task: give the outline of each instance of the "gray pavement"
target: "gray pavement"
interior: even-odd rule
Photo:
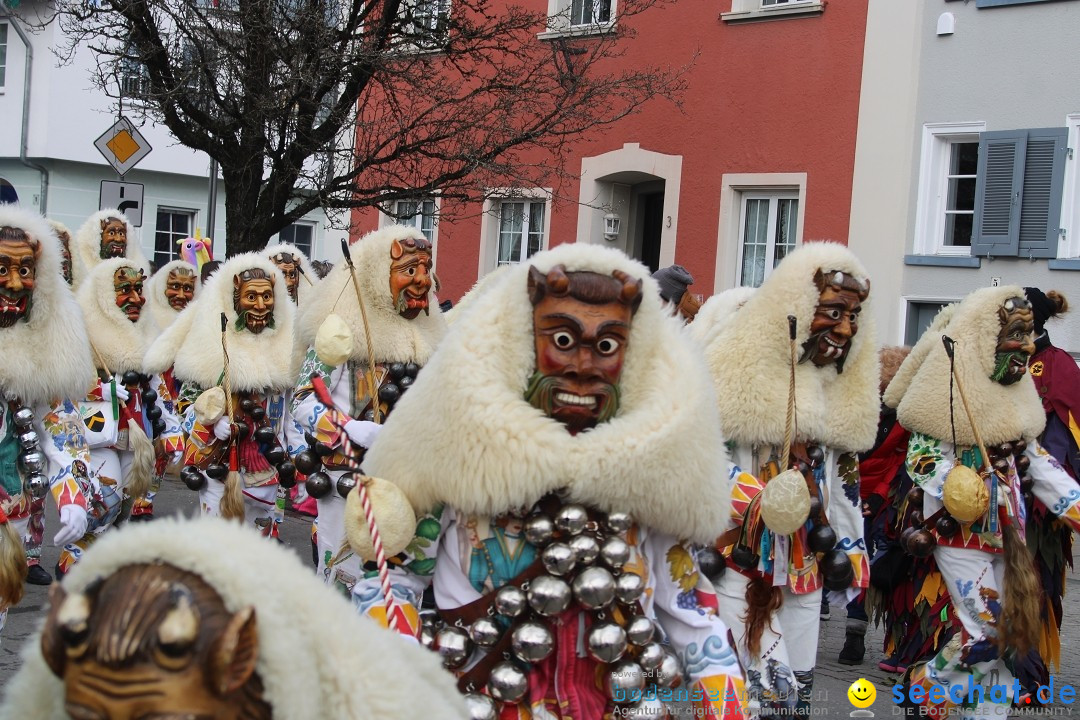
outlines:
[[[883,629],[871,627],[866,639],[867,652],[865,663],[855,667],[840,665],[836,660],[845,640],[845,617],[842,609],[833,608],[831,619],[821,622],[816,676],[814,716],[828,718],[848,718],[853,708],[847,698],[848,687],[861,676],[876,685],[877,697],[871,709],[877,719],[891,717],[900,714],[891,700],[891,691],[899,676],[881,671],[876,664],[882,658]],[[20,654],[43,617],[48,595],[48,587],[27,586],[27,593],[20,605],[10,611],[0,644],[0,688],[20,665]],[[1072,572],[1068,576],[1065,603],[1065,619],[1062,635],[1062,667],[1055,672],[1057,682],[1080,686],[1080,573]],[[189,517],[198,511],[197,495],[175,479],[166,479],[156,502],[156,512],[160,515],[184,514]],[[289,513],[281,530],[283,542],[310,562],[310,517]],[[1040,717],[1080,717],[1080,706],[1057,705]],[[51,573],[59,552],[47,543],[43,551],[43,564]],[[56,523],[52,516],[46,516],[46,539],[56,531]],[[677,717],[692,717],[688,708],[678,708]]]

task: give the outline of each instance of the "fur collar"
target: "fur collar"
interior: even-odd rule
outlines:
[[[149,367],[157,369],[172,355],[175,378],[184,381],[192,381],[204,389],[218,385],[223,369],[220,314],[224,312],[227,318],[226,342],[230,359],[230,382],[235,391],[287,390],[294,385],[295,377],[291,362],[295,316],[296,311],[285,287],[284,279],[272,262],[255,253],[244,253],[227,260],[212,276],[197,298],[185,308],[178,319],[156,342],[147,357]],[[274,278],[274,327],[265,329],[256,335],[246,330],[237,331],[235,327],[237,316],[233,305],[234,275],[251,268],[260,268]]]
[[[788,255],[743,306],[710,341],[705,353],[718,393],[721,418],[728,438],[745,445],[783,444],[788,399],[790,354],[787,315],[795,315],[797,322],[797,353],[809,335],[809,329],[820,294],[813,280],[816,270],[840,270],[864,279],[868,276],[860,261],[845,247],[835,243],[807,243]],[[859,327],[841,374],[833,366],[819,368],[810,363],[796,365],[797,438],[819,442],[842,451],[863,451],[873,446],[879,415],[879,366],[871,295],[862,305]]]
[[[707,347],[715,336],[719,333],[735,313],[742,308],[756,289],[751,287],[736,287],[724,291],[709,298],[700,308],[693,321],[687,327],[690,336],[703,347]]]
[[[118,374],[130,370],[143,371],[143,358],[150,340],[155,333],[155,325],[145,305],[138,321],[133,324],[115,303],[114,274],[121,267],[141,267],[126,258],[113,258],[99,263],[84,280],[77,293],[77,299],[82,311],[91,345],[92,357],[96,368]]]
[[[564,244],[510,270],[473,300],[407,394],[400,400],[375,445],[366,456],[365,471],[399,483],[420,513],[442,501],[467,514],[494,515],[532,504],[551,491],[566,487],[573,499],[603,510],[631,512],[642,524],[682,538],[708,543],[726,529],[730,497],[726,458],[713,391],[705,368],[679,324],[662,310],[657,287],[646,268],[617,251],[593,245]],[[529,264],[545,272],[560,263],[569,270],[608,273],[618,268],[644,281],[644,299],[634,318],[621,383],[622,405],[616,418],[575,437],[522,398],[535,366],[532,308],[526,290]]]
[[[402,685],[387,678],[408,678],[408,716],[462,720],[469,717],[451,675],[440,668],[438,656],[387,631],[359,615],[348,601],[327,589],[295,555],[235,523],[204,517],[192,520],[171,518],[126,527],[123,532],[107,533],[63,580],[67,593],[81,593],[93,582],[131,564],[164,562],[198,575],[216,590],[230,612],[255,606],[258,643],[256,666],[275,720],[307,720],[311,718],[367,718],[371,720],[395,720],[402,717]],[[39,630],[25,645],[21,667],[8,681],[0,717],[23,720],[65,720],[63,683],[46,666],[42,655]],[[222,561],[225,552],[244,562]]]
[[[40,243],[41,250],[37,268],[33,302],[27,322],[18,322],[12,327],[0,330],[0,346],[4,347],[0,367],[0,395],[19,399],[27,405],[47,404],[62,397],[77,399],[84,396],[93,379],[89,347],[85,327],[73,294],[61,275],[60,243],[44,217],[12,205],[1,204],[0,209],[0,226],[19,227]]]
[[[101,221],[108,219],[121,219],[127,226],[127,242],[125,258],[144,268],[150,267],[142,252],[139,238],[134,227],[128,220],[124,214],[117,210],[102,210],[89,217],[81,226],[71,239],[70,248],[72,259],[73,288],[77,291],[92,269],[101,262],[100,249]]]
[[[416,228],[393,225],[366,235],[349,247],[364,301],[372,337],[376,362],[414,362],[423,365],[428,361],[446,331],[446,323],[439,309],[439,302],[433,289],[429,294],[429,314],[422,313],[412,321],[401,317],[394,308],[389,286],[391,245],[393,240],[409,237],[424,238]],[[341,257],[326,277],[309,290],[308,299],[301,303],[297,352],[304,352],[313,345],[318,328],[329,314],[334,313],[341,317],[352,331],[353,345],[351,359],[366,364],[368,360],[367,344],[362,318],[347,263]]]
[[[165,295],[169,274],[179,268],[185,268],[193,274],[196,282],[195,289],[195,296],[199,295],[200,287],[198,270],[188,262],[181,260],[174,260],[161,267],[149,280],[146,285],[146,295],[147,301],[144,310],[148,310],[155,325],[156,334],[163,332],[177,319],[180,313],[169,304],[168,299]]]
[[[175,323],[163,333],[146,357],[151,365],[157,369],[173,348],[174,374],[178,380],[191,381],[204,389],[218,384],[226,360],[221,353],[221,312],[225,313],[227,320],[226,336],[229,352],[229,380],[234,391],[286,391],[296,383],[291,362],[296,309],[285,288],[285,279],[271,261],[254,253],[245,253],[228,259],[211,277],[196,299],[185,308]],[[232,307],[232,276],[252,268],[260,268],[273,276],[273,308],[274,326],[254,335],[246,329],[236,330],[237,312]]]
[[[944,334],[956,341],[955,362],[969,404],[984,442],[991,445],[1023,438],[1030,439],[1039,435],[1045,425],[1045,414],[1033,381],[1028,373],[1019,382],[1006,386],[991,380],[1000,325],[997,309],[1009,298],[1026,296],[1019,285],[978,289],[960,302],[943,310],[920,339],[886,390],[885,403],[897,409],[898,420],[906,428],[948,441],[952,439],[950,420],[950,364],[941,339]],[[957,442],[962,445],[974,445],[975,437],[954,384],[953,409]]]

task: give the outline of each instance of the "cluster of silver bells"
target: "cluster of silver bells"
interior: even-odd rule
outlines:
[[[21,406],[13,412],[13,419],[16,431],[15,435],[20,448],[18,459],[18,467],[23,480],[23,492],[35,499],[43,499],[49,491],[49,480],[45,473],[47,466],[47,458],[41,449],[39,435],[33,427],[34,413],[29,407]]]
[[[546,620],[560,615],[575,601],[583,610],[595,612],[595,621],[586,633],[585,646],[590,657],[608,666],[605,687],[610,699],[637,701],[650,684],[670,688],[683,679],[682,667],[674,654],[658,641],[659,634],[652,620],[640,613],[639,601],[645,590],[643,577],[624,568],[631,558],[631,549],[624,537],[633,521],[629,513],[609,513],[602,524],[590,521],[586,508],[576,504],[564,505],[552,518],[536,512],[524,520],[523,537],[538,550],[546,572],[519,586],[505,585],[496,591],[490,612],[467,627],[442,624],[435,613],[424,613],[420,641],[439,653],[447,669],[464,668],[474,648],[489,649],[498,644],[509,625],[511,651],[491,670],[486,687],[488,695],[472,693],[465,696],[472,720],[492,720],[498,716],[498,703],[513,704],[522,700],[528,690],[527,664],[542,661],[555,650],[555,638]],[[615,604],[621,605],[627,621],[622,626],[607,617]]]

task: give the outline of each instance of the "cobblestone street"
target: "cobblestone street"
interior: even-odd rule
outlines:
[[[863,676],[875,685],[878,694],[871,709],[877,718],[887,718],[899,713],[891,698],[891,690],[899,676],[881,671],[876,664],[881,659],[882,629],[871,627],[866,640],[867,653],[865,663],[856,667],[843,666],[836,661],[845,639],[845,618],[843,609],[833,608],[831,619],[822,621],[815,686],[815,717],[848,718],[853,708],[847,698],[847,691],[852,682]],[[42,619],[47,602],[48,588],[27,585],[27,594],[21,604],[10,612],[0,645],[0,688],[20,665],[20,655],[30,635]],[[1073,572],[1068,575],[1065,603],[1065,625],[1061,640],[1063,666],[1054,673],[1057,683],[1080,684],[1080,597],[1080,574]],[[156,503],[157,512],[162,515],[183,513],[188,516],[197,511],[197,495],[175,480],[166,480]],[[310,518],[290,513],[286,518],[282,530],[283,541],[306,559],[310,558]],[[1057,705],[1048,713],[1039,717],[1080,717],[1080,712],[1072,712],[1074,707]],[[56,562],[57,550],[46,544],[43,555],[43,565],[51,571]],[[51,515],[47,517],[47,538],[55,531],[55,519]],[[684,708],[677,711],[677,717],[692,717],[690,711]],[[402,718],[409,718],[407,711],[403,711]]]

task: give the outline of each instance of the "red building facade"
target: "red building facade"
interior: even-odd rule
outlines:
[[[654,268],[676,263],[686,266],[696,278],[692,291],[706,296],[736,285],[758,284],[787,250],[806,240],[847,241],[868,0],[680,0],[625,20],[635,28],[620,62],[677,67],[693,62],[681,110],[665,100],[651,102],[613,127],[586,135],[572,145],[563,169],[574,177],[555,188],[518,188],[505,199],[498,197],[503,188],[491,188],[491,201],[456,207],[435,197],[419,198],[406,210],[416,209],[415,223],[434,239],[443,298],[458,299],[480,277],[503,263],[525,260],[531,251],[568,242],[590,242],[618,247]],[[354,212],[353,226],[359,234],[395,220],[372,208]],[[619,232],[606,234],[616,216]],[[552,13],[562,0],[550,0]],[[612,12],[618,23],[617,0]]]

